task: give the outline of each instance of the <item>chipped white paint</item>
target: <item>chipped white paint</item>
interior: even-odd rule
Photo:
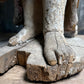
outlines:
[[[64,28],[64,15],[66,3],[67,0],[43,0],[44,2],[43,1],[44,7],[44,32],[51,31],[61,31],[63,34]]]

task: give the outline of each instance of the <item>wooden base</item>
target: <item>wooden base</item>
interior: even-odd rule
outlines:
[[[68,56],[65,60],[62,65],[58,65],[58,64],[54,66],[49,66],[46,61],[44,57],[43,56],[43,52],[42,39],[41,37],[39,41],[39,39],[34,39],[30,41],[32,42],[25,43],[20,46],[10,47],[8,46],[0,47],[0,73],[3,73],[9,69],[10,67],[15,65],[16,64],[23,65],[21,66],[26,66],[27,70],[27,76],[29,80],[34,81],[42,81],[47,82],[52,81],[56,81],[66,77],[69,75],[70,75],[70,76],[79,72],[83,69],[84,65],[83,59],[84,57],[84,41],[81,39],[77,37],[71,39],[67,39],[68,42],[75,52],[76,54],[76,58],[74,62],[72,63],[67,63],[68,58]],[[81,59],[82,57],[82,61]]]
[[[71,46],[75,52],[76,54],[76,60],[71,64],[72,63],[68,64],[67,63],[68,58],[67,57],[65,61],[62,65],[58,65],[58,64],[55,66],[49,66],[46,62],[43,56],[43,52],[42,47],[40,43],[40,41],[36,40],[35,40],[30,43],[25,47],[22,48],[18,50],[19,55],[17,56],[21,57],[26,56],[27,53],[30,53],[29,57],[28,55],[27,64],[27,76],[29,80],[34,81],[46,81],[46,82],[50,81],[54,81],[59,80],[68,76],[69,74],[70,76],[75,74],[79,72],[83,69],[84,66],[82,65],[84,65],[82,61],[81,63],[81,58],[84,57],[84,41],[79,38],[73,38],[71,39],[67,39],[68,42]],[[23,54],[24,52],[25,54],[25,55]]]

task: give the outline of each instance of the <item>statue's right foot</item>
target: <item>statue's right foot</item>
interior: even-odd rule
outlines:
[[[23,28],[19,33],[9,39],[9,45],[15,46],[16,45],[22,43],[31,38],[34,36],[33,31],[34,30],[30,31],[27,29]]]

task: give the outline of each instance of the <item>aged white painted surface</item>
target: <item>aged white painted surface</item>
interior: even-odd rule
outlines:
[[[44,32],[51,31],[59,31],[63,32],[64,28],[64,14],[66,2],[68,0],[51,0],[53,1],[49,0],[44,0],[44,4],[43,2],[44,6]]]

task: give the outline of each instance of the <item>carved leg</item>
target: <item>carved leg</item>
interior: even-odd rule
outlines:
[[[50,65],[55,65],[56,63],[61,64],[63,64],[61,63],[65,60],[66,56],[68,58],[69,56],[69,60],[67,61],[71,62],[73,61],[75,57],[74,58],[74,53],[71,47],[70,48],[68,44],[67,44],[65,39],[63,35],[63,30],[64,26],[63,28],[64,18],[64,14],[66,3],[67,0],[43,0],[44,2],[44,42],[45,40],[44,45],[44,53],[47,60]]]
[[[9,44],[13,45],[17,45],[16,44],[24,42],[29,39],[33,37],[42,31],[42,21],[43,23],[42,18],[42,0],[37,0],[39,1],[35,0],[25,0],[24,5],[24,28],[17,34],[11,38],[10,37]],[[40,10],[38,10],[39,7]]]
[[[73,36],[77,35],[78,31],[78,24],[77,26],[78,21],[77,10],[78,4],[78,0],[67,0],[67,2],[65,14],[65,21],[64,25],[65,35],[67,37],[73,37]]]

